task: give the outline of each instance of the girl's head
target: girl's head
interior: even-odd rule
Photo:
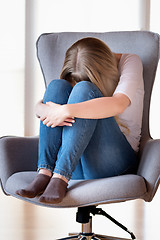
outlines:
[[[68,81],[72,84],[82,81],[90,81],[96,85],[101,91],[104,96],[112,96],[113,93],[118,83],[119,79],[118,73],[117,62],[115,55],[104,42],[98,39],[87,37],[89,38],[84,38],[80,40],[75,43],[67,50],[63,67],[61,73],[60,78]]]

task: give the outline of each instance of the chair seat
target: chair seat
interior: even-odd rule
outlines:
[[[44,204],[39,202],[38,197],[31,199],[27,198],[23,198],[17,195],[16,194],[16,190],[26,187],[29,183],[33,181],[38,172],[29,172],[19,172],[14,174],[9,177],[6,183],[5,189],[6,193],[13,196],[33,203],[39,205],[54,207],[77,207],[102,204],[109,203],[119,202],[141,198],[143,199],[143,197],[147,191],[146,186],[144,179],[140,176],[136,175],[123,175],[109,178],[105,178],[90,180],[72,180],[69,182],[68,191],[65,197],[61,203],[55,205],[53,204]]]

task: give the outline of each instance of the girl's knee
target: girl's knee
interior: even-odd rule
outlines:
[[[76,89],[77,88],[83,90],[87,89],[88,90],[89,90],[96,87],[92,82],[88,81],[81,81],[77,83],[74,88]]]
[[[91,82],[87,81],[82,81],[78,83],[74,86],[74,87],[70,96],[69,99],[68,103],[73,103],[85,101],[95,98],[104,96],[102,94],[96,85]]]
[[[77,83],[74,88],[74,91],[79,91],[79,93],[84,92],[88,93],[90,92],[94,92],[96,96],[97,95],[102,95],[102,94],[99,89],[96,85],[89,81],[82,81],[78,83]]]
[[[72,86],[71,85],[68,81],[67,81],[63,79],[54,79],[56,80],[52,80],[49,84],[47,88],[47,89],[51,90],[49,89],[53,90],[58,88],[59,89],[65,89]]]
[[[49,84],[46,90],[44,95],[43,102],[46,103],[48,101],[52,101],[56,103],[62,104],[66,103],[72,89],[72,87],[70,83],[65,80],[61,79],[55,79],[57,80],[52,80]]]

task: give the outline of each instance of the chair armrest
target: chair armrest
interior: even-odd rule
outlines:
[[[6,136],[8,137],[4,137],[0,138],[0,177],[2,189],[3,189],[5,193],[5,185],[7,180],[12,174],[16,172],[27,171],[34,171],[37,169],[38,151],[38,137],[12,137]]]
[[[148,190],[144,200],[149,202],[150,200],[151,202],[156,192],[159,185],[160,179],[160,139],[154,140],[155,139],[150,139],[146,144],[143,151],[141,159],[140,164],[138,171],[138,175],[142,176],[145,180],[146,182],[147,190]]]

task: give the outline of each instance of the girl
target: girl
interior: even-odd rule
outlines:
[[[140,141],[144,91],[143,80],[143,69],[141,60],[136,54],[121,54],[113,53],[103,41],[95,38],[83,38],[75,43],[67,50],[63,67],[60,75],[60,79],[52,81],[46,90],[43,100],[38,103],[36,107],[36,114],[41,120],[40,126],[39,145],[38,175],[34,180],[27,188],[18,190],[16,193],[22,196],[32,198],[42,194],[39,199],[40,202],[55,204],[62,201],[67,191],[68,181],[71,179],[89,179],[104,178],[124,174],[135,173],[138,162],[136,155]]]

